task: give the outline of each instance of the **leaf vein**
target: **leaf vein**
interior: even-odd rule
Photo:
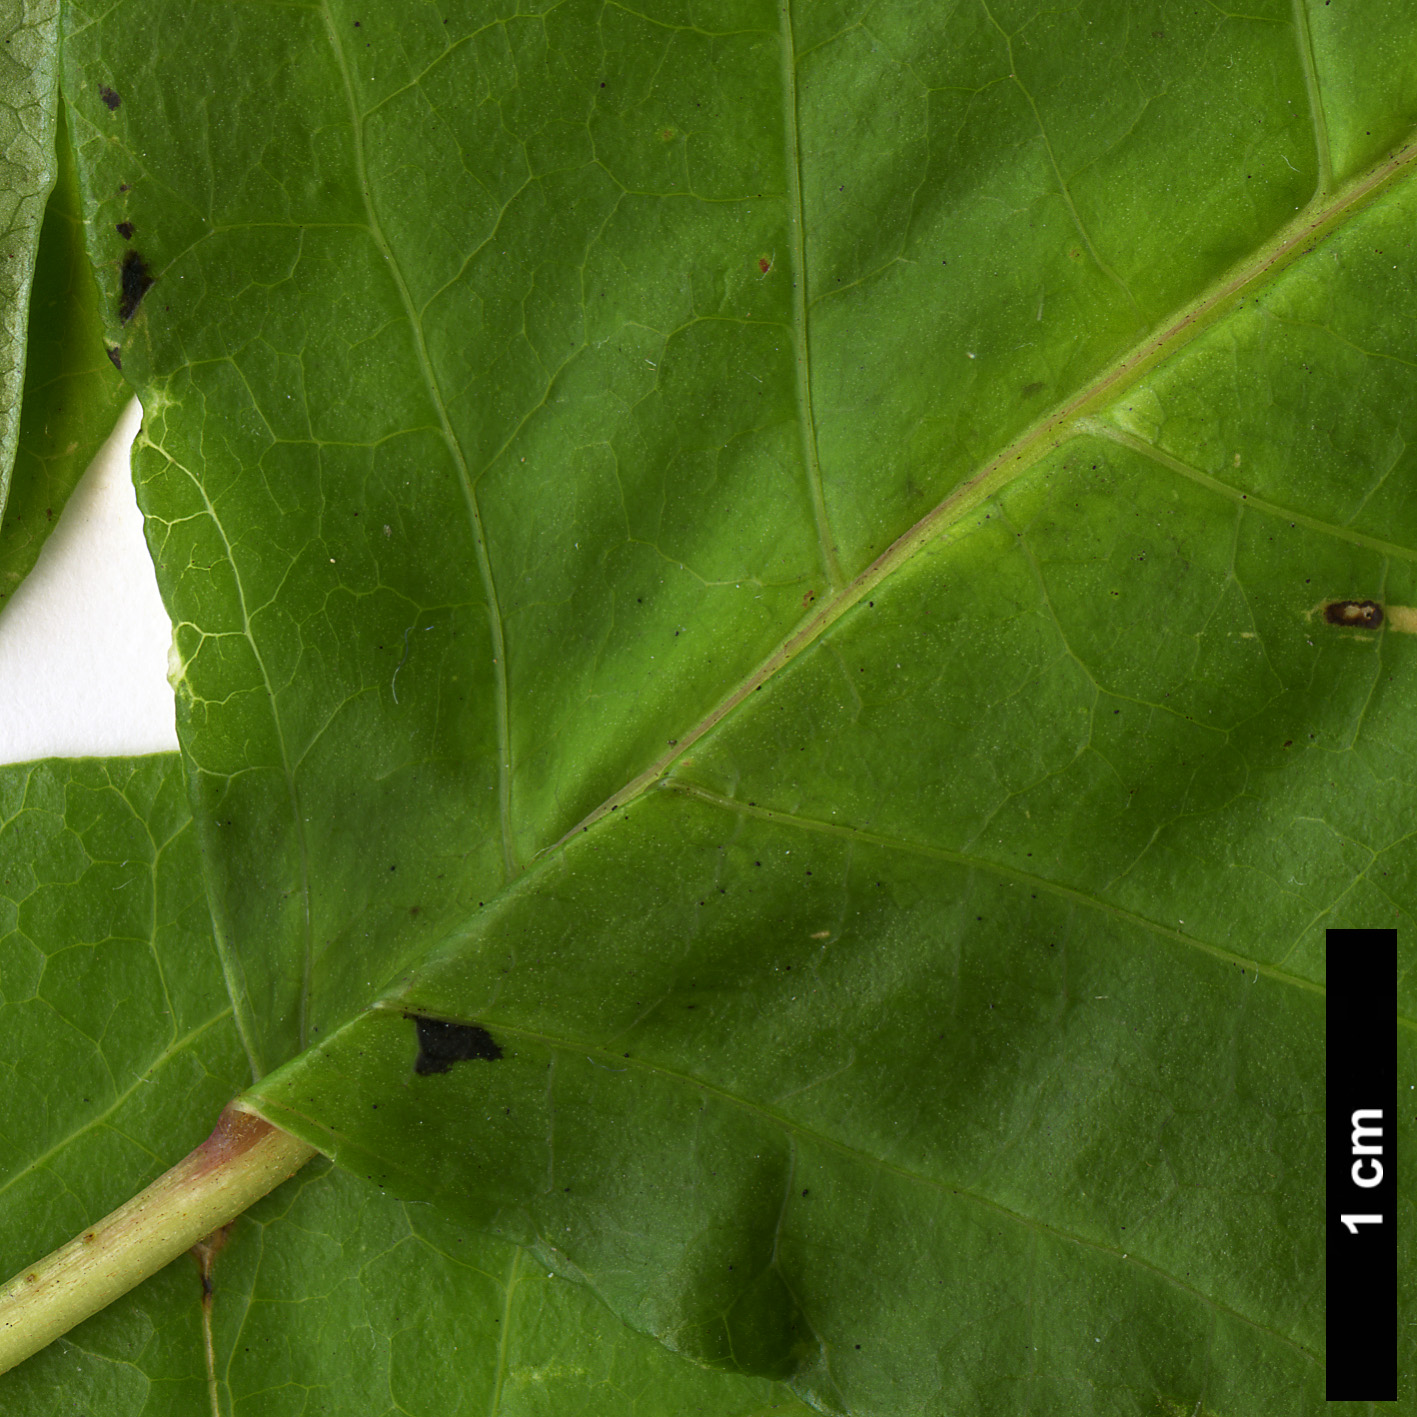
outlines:
[[[479,573],[487,603],[488,619],[493,648],[498,744],[499,811],[504,869],[510,879],[519,873],[512,827],[509,707],[504,624],[491,565],[483,521],[469,464],[456,434],[427,347],[422,324],[401,267],[376,213],[364,147],[364,119],[360,114],[343,44],[326,2],[320,8],[340,72],[350,117],[356,174],[373,241],[384,258],[402,304],[425,386],[438,418],[442,435],[455,467],[467,509],[474,541]]]

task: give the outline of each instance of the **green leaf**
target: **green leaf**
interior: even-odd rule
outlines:
[[[0,517],[4,514],[20,424],[21,392],[24,387],[27,316],[46,201],[55,181],[55,119],[59,17],[59,0],[9,0],[0,11],[0,172],[0,316]]]
[[[220,1412],[243,1415],[301,1411],[313,1399],[330,1412],[460,1414],[711,1412],[717,1417],[805,1416],[805,1410],[770,1384],[695,1368],[621,1326],[585,1289],[554,1280],[526,1251],[476,1235],[320,1163],[304,1172],[236,1221],[211,1266],[211,1365],[206,1358],[200,1265],[187,1256],[1,1380],[0,1399],[8,1413],[189,1414],[207,1408],[213,1383]],[[145,1183],[171,1153],[197,1143],[243,1079],[244,1060],[217,969],[178,759],[164,757],[0,767],[0,1199],[0,1253],[16,1264],[75,1233]]]
[[[177,757],[44,763],[0,768],[0,1116],[0,1250],[11,1271],[67,1239],[120,1203],[208,1133],[216,1113],[248,1076],[214,957],[195,841]],[[18,1412],[72,1411],[69,1377],[92,1367],[84,1355],[126,1367],[176,1327],[201,1354],[195,1277],[176,1287],[172,1269],[0,1381],[3,1405]],[[118,1388],[102,1386],[95,1390],[96,1409],[119,1412]]]
[[[96,287],[85,253],[76,174],[60,108],[56,137],[58,174],[45,211],[31,289],[23,401],[8,500],[0,508],[0,608],[33,565],[82,474],[112,429],[128,390],[104,350]]]
[[[814,1406],[866,1413],[1074,1410],[1292,1414],[1322,1401],[1322,929],[1395,923],[1403,932],[1402,1077],[1417,1086],[1412,1034],[1413,479],[1417,31],[1410,5],[1264,4],[1245,16],[1112,1],[1081,8],[655,4],[643,13],[574,3],[525,17],[485,4],[376,10],[228,7],[193,21],[182,6],[131,2],[70,19],[65,62],[94,265],[147,416],[136,471],[161,585],[177,629],[179,724],[222,966],[264,1112],[362,1175],[532,1253],[639,1329],[696,1360],[787,1383]],[[457,1026],[472,1058],[419,1069],[414,1014]],[[1326,604],[1381,602],[1381,626],[1330,624]]]

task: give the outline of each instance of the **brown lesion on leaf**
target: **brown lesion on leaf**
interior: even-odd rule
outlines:
[[[118,311],[121,322],[125,324],[131,319],[143,297],[155,282],[142,255],[131,248],[124,256],[120,273],[121,295]]]
[[[1330,625],[1361,629],[1376,629],[1384,623],[1384,611],[1380,604],[1371,600],[1338,600],[1325,602],[1322,607],[1324,620]]]
[[[1322,602],[1308,612],[1309,616],[1320,614],[1326,623],[1333,626],[1361,631],[1382,629],[1404,634],[1417,634],[1417,607],[1365,600],[1331,600]]]

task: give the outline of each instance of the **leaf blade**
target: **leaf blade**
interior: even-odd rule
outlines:
[[[215,195],[192,178],[154,92],[112,154],[89,143],[91,171],[156,150],[181,196],[153,200],[178,225],[161,291],[203,286],[167,326],[149,297],[147,385],[159,406],[142,465],[167,595],[188,635],[186,728],[220,913],[260,981],[248,1006],[270,1062],[326,1039],[257,1090],[274,1115],[340,1153],[439,1172],[475,1099],[427,1118],[436,1146],[346,1109],[408,1079],[382,1003],[525,1037],[539,1065],[662,1021],[622,1014],[679,998],[675,966],[736,968],[714,998],[761,1052],[762,1000],[788,1003],[776,1071],[831,1099],[879,1172],[895,1143],[845,1081],[820,1080],[802,1060],[832,1047],[831,1019],[781,991],[760,946],[789,921],[796,944],[842,927],[816,897],[870,898],[854,860],[908,860],[891,906],[852,947],[863,970],[882,939],[887,983],[932,958],[921,920],[977,959],[1012,1011],[948,1041],[964,1072],[1005,1071],[1007,1042],[1034,1068],[1045,1121],[1078,1123],[1047,1077],[1077,1032],[1145,1135],[1147,1066],[1180,1077],[1192,1051],[1240,1045],[1242,1012],[1289,1000],[1259,1031],[1270,1054],[1295,1058],[1288,1082],[1245,1053],[1252,1108],[1227,1111],[1217,1072],[1201,1102],[1226,1120],[1199,1148],[1189,1198],[1268,1105],[1284,1182],[1246,1173],[1273,1221],[1230,1267],[1222,1209],[1172,1207],[1149,1280],[1125,1278],[1153,1340],[1090,1353],[1080,1327],[1106,1308],[1091,1253],[1078,1248],[1047,1371],[1010,1369],[1003,1406],[1026,1407],[1035,1381],[1104,1412],[1144,1399],[1259,1409],[1318,1391],[1313,1308],[1254,1279],[1313,1259],[1276,1217],[1283,1197],[1306,1204],[1304,1091],[1321,922],[1408,909],[1401,710],[1378,670],[1405,670],[1397,639],[1307,644],[1294,573],[1304,559],[1363,584],[1384,570],[1326,507],[1286,541],[1275,484],[1252,510],[1199,437],[1175,441],[1156,411],[1186,401],[1176,370],[1205,368],[1196,417],[1233,412],[1219,363],[1255,303],[1281,331],[1236,400],[1253,403],[1293,348],[1277,302],[1319,269],[1301,236],[1347,234],[1411,199],[1406,164],[1360,213],[1355,135],[1402,138],[1390,87],[1362,96],[1329,22],[1292,6],[1181,18],[1171,38],[1121,3],[1078,16],[882,10],[871,32],[834,9],[806,18],[785,61],[780,10],[745,5],[711,35],[667,4],[650,18],[563,7],[547,22],[419,11],[398,30],[328,9],[345,65],[334,82],[327,57],[277,92],[322,137],[271,144],[282,185],[222,147]],[[796,1377],[817,1399],[884,1411],[945,1392],[967,1407],[999,1356],[962,1340],[961,1367],[943,1374],[908,1315],[862,1360],[847,1336],[856,1271],[828,1273],[811,1243],[777,1261],[765,1215],[788,1168],[782,1134],[724,1123],[735,1179],[695,1191],[721,1242],[692,1248],[693,1214],[666,1201],[631,1265],[605,1253],[644,1195],[613,1186],[615,1152],[585,1119],[634,1110],[605,1079],[576,1075],[577,1156],[595,1159],[610,1227],[583,1226],[566,1258],[635,1323],[702,1357]],[[1034,882],[1018,930],[1085,919],[1079,951],[1115,944],[1092,996],[1034,1039],[1027,969],[1005,947],[998,892]],[[456,1202],[521,1242],[560,1234],[520,1120],[486,1139],[489,1194]],[[686,1098],[732,1061],[682,1018],[664,1026],[662,1069],[689,1079],[661,1098],[666,1136],[632,1133],[637,1178],[693,1155]],[[1139,1060],[1107,989],[1196,939],[1185,988],[1205,1012],[1188,1034],[1182,1001],[1128,993],[1164,1024]],[[718,884],[714,856],[741,838],[829,859],[827,880],[785,877],[725,935],[722,889],[752,892],[758,856]],[[890,1274],[926,1281],[940,1252],[869,1252],[872,1226],[839,1197],[837,1218],[891,1315]],[[801,1327],[776,1288],[731,1290],[742,1329],[713,1317],[740,1240],[768,1287],[805,1272]],[[989,1271],[987,1229],[961,1225],[984,1313],[1035,1262],[1019,1250]],[[818,608],[824,523],[850,574],[901,548],[857,594]],[[242,12],[205,43],[285,71],[265,19]],[[782,166],[785,71],[796,70],[802,240]],[[333,505],[412,532],[418,554],[321,520]],[[1018,1121],[1013,1144],[1040,1215],[1045,1142]],[[873,980],[842,996],[853,1039],[875,1039]],[[1323,754],[1353,747],[1341,809],[1326,809]],[[989,1116],[941,1082],[938,1098],[1003,1153]],[[878,1233],[898,1236],[924,1203],[888,1195]],[[1205,1278],[1174,1314],[1168,1289],[1191,1254]],[[902,1054],[882,1076],[898,1100],[926,1064]],[[658,981],[658,996],[597,973],[602,958]],[[965,1167],[937,1114],[931,1165]],[[1384,837],[1355,806],[1370,785],[1385,793]],[[851,161],[864,195],[833,198],[832,170]],[[1349,461],[1382,494],[1373,447],[1354,445]],[[1220,995],[1243,965],[1262,1004]],[[380,440],[402,442],[396,477],[380,480]],[[329,1060],[368,1040],[370,1062],[341,1072]],[[537,1117],[530,1072],[520,1076],[514,1113]],[[426,370],[461,395],[438,417]],[[475,484],[487,558],[469,529],[467,484]],[[247,296],[249,271],[296,306]],[[723,1107],[760,1081],[728,1072]],[[1228,1344],[1223,1372],[1200,1365],[1209,1342]],[[226,411],[222,438],[206,436],[207,407]],[[980,1186],[1020,1189],[1003,1163]],[[400,252],[402,290],[375,258]],[[1020,439],[1034,463],[1004,467]]]
[[[6,148],[0,163],[0,187],[4,192],[5,261],[0,279],[0,308],[3,312],[3,368],[0,372],[0,513],[4,514],[18,438],[23,389],[30,294],[47,199],[55,180],[55,117],[59,15],[58,0],[25,0],[9,7],[0,22],[5,31],[3,72],[0,76],[0,98],[5,110]]]
[[[56,128],[57,178],[46,206],[35,262],[30,301],[24,393],[7,501],[0,505],[0,601],[7,600],[32,566],[74,487],[112,429],[127,390],[103,352],[95,289],[82,242],[76,174],[61,110]]]

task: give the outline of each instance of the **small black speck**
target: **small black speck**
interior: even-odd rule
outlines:
[[[135,229],[133,225],[130,221],[124,221],[116,224],[116,231],[126,240],[131,241],[134,234]]]
[[[121,297],[119,307],[120,320],[125,324],[131,319],[143,297],[155,282],[144,259],[136,250],[129,250],[125,255],[121,269]]]
[[[502,1049],[485,1029],[478,1025],[449,1022],[411,1014],[404,1014],[415,1021],[419,1050],[415,1063],[415,1072],[420,1075],[447,1073],[455,1062],[480,1059],[490,1061],[500,1060],[504,1055]]]
[[[107,86],[100,85],[99,92],[101,99],[111,112],[118,109],[122,100],[116,92]]]
[[[122,367],[120,350],[116,347],[106,349],[108,357],[116,369],[121,370]]]
[[[1379,604],[1371,600],[1331,602],[1324,607],[1324,620],[1333,625],[1375,628],[1383,623],[1383,610]]]

